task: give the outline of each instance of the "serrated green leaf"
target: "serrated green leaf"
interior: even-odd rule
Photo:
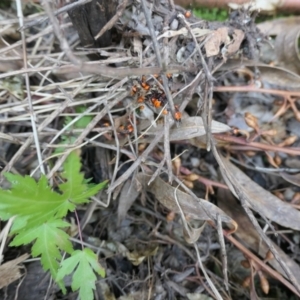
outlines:
[[[77,128],[86,128],[89,123],[91,122],[92,118],[92,116],[91,116],[86,115],[82,117],[77,121],[75,122],[74,127]],[[83,113],[87,110],[86,106],[83,105],[75,107],[75,111],[78,113]]]
[[[96,185],[92,184],[87,185],[88,189],[80,194],[76,195],[72,200],[72,202],[77,203],[75,204],[85,203],[88,198],[95,195],[96,194],[101,190],[105,188],[108,182],[107,180],[103,182]]]
[[[71,257],[68,258],[62,262],[61,267],[58,271],[56,279],[61,280],[66,276],[70,274],[74,271],[72,279],[72,284],[71,286],[73,291],[79,290],[80,299],[87,300],[93,300],[93,291],[95,288],[95,281],[97,280],[94,271],[103,277],[105,276],[105,271],[98,262],[97,255],[86,247],[83,251],[78,250],[73,252]]]
[[[64,217],[68,211],[73,211],[75,208],[75,204],[70,202],[66,197],[53,191],[49,186],[47,182],[47,179],[43,174],[38,182],[37,182],[32,178],[28,176],[23,177],[19,175],[14,175],[6,172],[5,177],[10,181],[12,185],[10,190],[0,190],[0,217],[4,219],[17,215],[21,217],[26,217],[29,225],[32,227],[47,221],[51,218]]]
[[[88,202],[89,200],[88,198],[96,194],[100,190],[104,188],[107,183],[106,181],[97,185],[88,184],[88,180],[85,179],[83,175],[80,171],[81,167],[80,160],[79,156],[73,151],[68,157],[64,165],[64,171],[62,177],[66,179],[66,182],[59,185],[59,188],[68,199],[73,203],[80,204]]]
[[[41,256],[41,262],[45,270],[49,270],[52,276],[60,286],[63,291],[65,291],[62,279],[64,276],[56,278],[61,258],[61,251],[65,251],[70,254],[73,250],[68,234],[61,229],[71,225],[61,220],[69,211],[73,211],[78,204],[87,202],[89,197],[96,194],[100,190],[108,183],[104,182],[97,185],[89,184],[89,180],[84,179],[83,175],[80,171],[81,167],[79,154],[72,152],[64,165],[64,171],[63,176],[67,181],[59,186],[62,193],[55,192],[49,185],[47,179],[43,174],[38,182],[28,176],[24,177],[8,173],[4,174],[11,184],[11,190],[4,190],[0,189],[0,218],[6,220],[12,216],[16,216],[10,233],[17,234],[10,245],[17,246],[33,242],[32,253],[33,257]],[[80,292],[84,299],[92,299],[96,278],[94,271],[103,276],[106,274],[97,261],[97,256],[90,250],[87,249],[83,251],[76,251],[74,256],[70,256],[70,262],[69,269],[65,267],[65,272],[75,270],[72,287]],[[85,274],[84,286],[82,283],[81,274]]]
[[[73,248],[71,242],[69,241],[69,237],[61,228],[69,227],[71,225],[61,220],[51,220],[35,228],[24,230],[17,234],[17,235],[11,243],[10,246],[14,246],[25,245],[29,243],[34,242],[32,249],[32,256],[34,257],[41,256],[41,260],[43,267],[45,271],[50,270],[51,275],[56,278],[57,271],[59,266],[59,263],[62,257],[61,252],[62,250],[68,253],[73,253]]]
[[[59,144],[62,145],[73,145],[76,141],[76,137],[74,136],[62,136],[61,141]],[[60,154],[64,153],[64,152],[66,149],[66,147],[62,146],[63,147],[59,147],[55,149],[54,154]]]
[[[24,217],[25,216],[16,216],[16,218],[14,220],[13,224],[11,228],[11,233],[16,232],[20,232],[18,231],[24,230],[24,229],[26,226],[28,222],[28,216]]]
[[[80,172],[81,166],[80,159],[76,152],[74,151],[69,154],[64,164],[64,172],[62,173],[62,177],[66,179],[65,183],[59,185],[59,188],[64,194],[70,200],[77,195],[83,193],[87,188],[87,187],[84,183],[84,177],[82,173]]]

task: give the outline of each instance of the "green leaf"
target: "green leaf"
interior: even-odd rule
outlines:
[[[68,157],[64,165],[64,171],[62,176],[67,181],[59,185],[59,188],[68,199],[72,202],[78,204],[89,202],[88,198],[96,194],[100,190],[104,188],[107,183],[106,181],[97,185],[87,184],[85,179],[83,175],[80,171],[81,168],[80,159],[77,153],[73,150]]]
[[[95,283],[97,279],[95,272],[104,278],[105,274],[105,271],[98,262],[97,255],[89,249],[87,248],[82,251],[78,250],[73,252],[71,257],[68,258],[62,262],[61,267],[58,271],[56,279],[61,280],[66,276],[70,274],[75,271],[72,278],[72,284],[71,286],[73,291],[79,290],[80,299],[86,300],[90,300],[94,299],[93,295],[93,291],[95,288]]]
[[[61,138],[61,142],[59,144],[63,146],[61,147],[59,147],[55,149],[54,154],[60,154],[64,153],[64,152],[66,149],[67,148],[62,145],[73,145],[75,143],[76,139],[76,137],[74,136],[62,136]]]
[[[85,203],[87,198],[88,198],[95,195],[96,194],[101,190],[105,188],[108,182],[107,180],[105,181],[103,181],[103,182],[96,185],[92,184],[87,185],[88,189],[80,194],[77,195],[72,198],[72,201],[79,204],[80,203]]]
[[[84,182],[84,177],[82,173],[80,172],[81,166],[79,155],[74,151],[69,154],[64,164],[64,172],[62,173],[62,177],[67,180],[66,181],[66,182],[59,185],[59,188],[64,194],[68,199],[72,199],[75,196],[84,192],[87,188],[85,184],[83,184]]]
[[[11,190],[0,190],[0,217],[4,220],[15,215],[21,217],[25,217],[28,223],[27,226],[32,227],[42,224],[52,218],[63,217],[67,214],[68,211],[73,211],[75,208],[75,204],[70,202],[66,197],[53,191],[49,186],[46,178],[43,174],[38,182],[37,182],[32,178],[28,176],[23,177],[19,175],[14,175],[6,172],[5,176],[11,183]]]
[[[73,124],[71,128],[78,128],[83,129],[81,128],[86,128],[89,123],[91,122],[92,118],[92,116],[84,115],[86,116],[84,116],[80,118]],[[87,110],[86,106],[80,105],[82,106],[77,106],[75,109],[76,113],[83,113]],[[64,123],[66,125],[70,123],[73,119],[72,117],[66,115]]]
[[[33,227],[42,224],[52,218],[60,218],[65,217],[68,211],[74,211],[76,204],[87,203],[90,197],[96,194],[100,190],[108,183],[104,182],[97,185],[88,184],[80,170],[81,166],[79,157],[76,152],[72,152],[67,159],[64,165],[63,177],[66,179],[65,183],[59,185],[60,190],[64,193],[60,194],[50,188],[47,179],[43,174],[38,182],[29,176],[21,177],[23,176],[6,173],[5,176],[11,183],[11,190],[0,190],[0,218],[6,220],[13,216],[17,215],[16,225],[13,228],[13,234],[19,228],[18,223],[25,224],[27,228]]]
[[[29,243],[34,242],[32,249],[32,256],[35,257],[41,255],[41,260],[43,267],[45,271],[50,270],[51,275],[56,279],[57,272],[61,258],[61,250],[71,253],[73,252],[73,248],[68,236],[61,228],[69,227],[71,225],[61,220],[49,220],[49,221],[39,226],[34,228],[30,228],[22,231],[15,237],[10,246],[15,246],[24,245]]]
[[[84,203],[88,201],[90,196],[94,195],[108,183],[106,182],[97,185],[89,184],[89,180],[84,179],[83,175],[80,171],[81,167],[79,154],[72,152],[65,162],[63,177],[66,181],[59,185],[61,193],[56,192],[49,186],[47,178],[43,175],[37,182],[32,178],[28,176],[24,177],[8,173],[4,174],[11,184],[11,188],[7,190],[0,189],[0,219],[6,220],[14,215],[15,217],[11,232],[16,235],[10,246],[17,246],[33,242],[32,253],[34,257],[41,256],[41,262],[45,270],[49,270],[52,276],[58,283],[64,292],[65,288],[62,279],[64,275],[57,278],[57,274],[62,257],[61,252],[74,253],[67,261],[71,267],[71,271],[76,269],[73,278],[73,286],[75,290],[80,289],[80,295],[84,295],[84,299],[91,299],[96,279],[95,272],[104,276],[104,271],[98,263],[96,255],[90,250],[78,251],[74,252],[68,234],[62,229],[71,225],[61,219],[70,211],[72,211],[76,208],[76,204]],[[84,281],[85,285],[81,284],[82,280],[81,273],[86,275]]]

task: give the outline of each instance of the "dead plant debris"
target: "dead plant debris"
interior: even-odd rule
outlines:
[[[300,296],[299,239],[300,108],[299,26],[290,20],[280,20],[286,27],[270,23],[255,25],[256,12],[244,7],[234,11],[227,22],[209,22],[195,18],[191,13],[169,1],[112,1],[107,7],[102,0],[78,1],[25,1],[22,9],[26,16],[19,21],[14,5],[0,11],[0,118],[1,176],[8,171],[38,178],[44,172],[55,188],[63,162],[72,150],[80,149],[86,177],[97,183],[106,179],[110,181],[108,189],[92,199],[92,203],[77,210],[80,225],[71,214],[73,242],[80,244],[77,231],[82,231],[83,243],[99,254],[99,259],[106,270],[107,277],[98,281],[95,299],[257,299],[266,295],[275,299],[295,299]],[[0,267],[1,299],[13,299],[20,286],[34,290],[36,285],[30,262],[24,276],[34,281],[22,280],[18,264],[29,249],[21,248],[16,251],[7,246],[7,230],[1,235],[3,263]],[[38,290],[47,299],[65,299],[52,282],[47,290],[44,281]],[[8,274],[6,265],[14,263],[13,274]],[[105,15],[105,20],[95,17],[98,9]],[[2,177],[2,188],[7,185]]]

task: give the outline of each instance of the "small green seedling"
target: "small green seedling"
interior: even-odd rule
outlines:
[[[95,289],[96,273],[103,277],[105,276],[105,271],[98,262],[97,256],[89,249],[75,250],[74,249],[65,230],[70,224],[64,220],[67,214],[74,211],[77,205],[83,204],[89,202],[89,198],[105,187],[108,182],[105,182],[95,185],[86,180],[80,171],[81,167],[80,158],[77,152],[73,151],[68,157],[63,167],[64,171],[61,176],[61,183],[57,185],[58,191],[54,191],[49,185],[46,176],[42,175],[38,182],[28,176],[23,176],[6,173],[5,176],[11,184],[10,190],[0,189],[0,219],[5,220],[15,216],[15,220],[11,229],[11,234],[15,236],[10,246],[18,246],[33,243],[31,253],[33,257],[40,257],[42,265],[45,271],[49,270],[54,280],[57,282],[65,294],[66,291],[63,280],[64,276],[73,273],[72,282],[72,288],[74,292],[78,290],[81,299],[88,300],[93,299],[93,289]],[[63,251],[71,256],[62,262],[62,253]]]

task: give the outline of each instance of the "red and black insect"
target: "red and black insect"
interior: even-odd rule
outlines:
[[[131,95],[134,96],[136,102],[140,104],[144,103],[152,105],[156,109],[165,107],[161,112],[163,115],[167,115],[169,112],[169,108],[167,107],[168,101],[166,96],[163,90],[153,82],[153,80],[147,81],[147,77],[143,75],[140,79],[136,79],[133,86],[131,88]],[[128,134],[133,132],[133,126],[120,126],[119,132]],[[175,111],[173,116],[176,121],[181,122],[182,114],[179,110],[178,106],[175,106]],[[169,73],[165,75],[168,78],[169,82],[173,80],[173,74]],[[161,78],[159,74],[154,74],[153,77],[157,80],[161,82]]]
[[[164,106],[167,102],[167,99],[164,93],[153,92],[150,96],[150,98],[152,105],[156,108],[160,108]]]
[[[179,110],[178,106],[176,105],[175,104],[175,109],[174,118],[176,121],[181,122],[182,114]]]
[[[131,134],[134,130],[134,128],[132,124],[129,124],[125,126],[124,125],[120,125],[118,129],[117,128],[117,132],[121,133],[122,134]]]

